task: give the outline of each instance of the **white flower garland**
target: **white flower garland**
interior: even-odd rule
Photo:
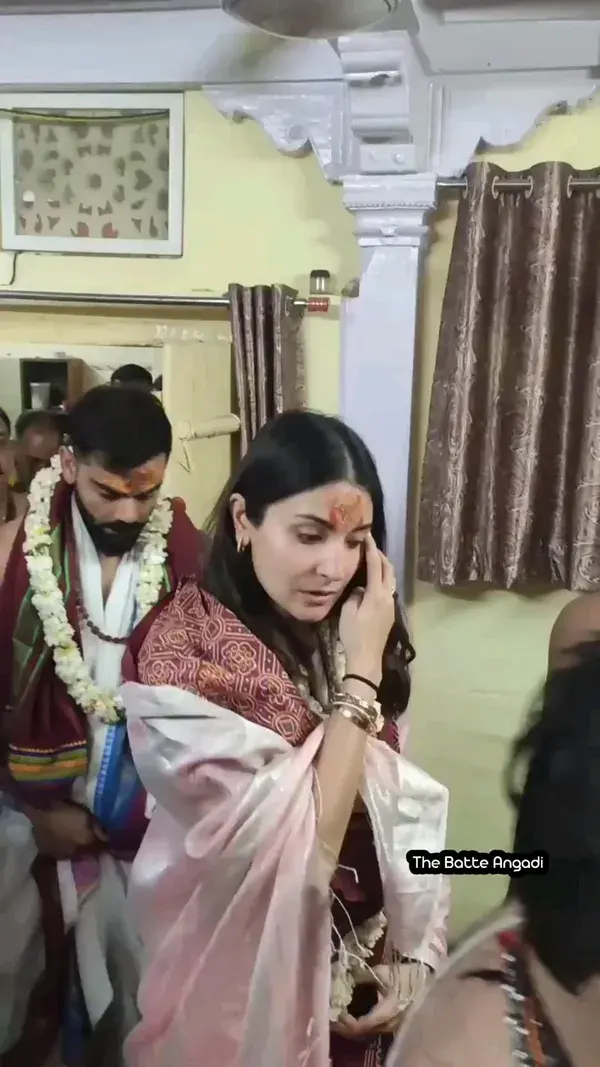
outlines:
[[[32,592],[32,601],[41,621],[46,645],[52,649],[56,673],[65,685],[70,696],[86,715],[95,716],[105,723],[114,724],[123,718],[123,703],[120,698],[102,690],[92,679],[76,642],[74,631],[68,619],[64,598],[55,575],[50,549],[51,545],[50,513],[53,494],[61,478],[60,458],[54,457],[49,468],[41,470],[30,484],[29,509],[25,518],[25,533],[24,554]],[[159,598],[167,552],[167,539],[173,519],[170,500],[163,498],[158,501],[140,537],[142,548],[136,598],[139,611],[145,615],[154,607]]]
[[[348,1008],[352,1000],[357,980],[366,972],[370,971],[367,962],[371,956],[376,945],[385,931],[387,925],[384,913],[380,912],[355,929],[353,928],[339,944],[338,957],[332,965],[331,976],[330,1011],[330,1021],[335,1023]]]

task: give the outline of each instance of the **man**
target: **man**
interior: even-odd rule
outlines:
[[[31,411],[22,414],[17,420],[15,428],[15,441],[0,443],[0,521],[5,522],[17,518],[22,518],[27,508],[27,493],[32,479],[38,471],[49,464],[52,457],[58,453],[62,440],[62,436],[58,423],[50,413],[42,411]]]
[[[121,1043],[135,1021],[139,947],[126,901],[127,873],[145,831],[147,800],[132,763],[116,691],[121,679],[121,658],[131,630],[182,577],[199,571],[205,543],[186,515],[183,502],[159,499],[173,437],[163,406],[150,394],[102,385],[85,394],[69,414],[70,448],[62,447],[59,461],[33,481],[27,517],[0,528],[0,698],[3,709],[4,788],[31,823],[39,854],[32,870],[40,896],[46,956],[36,970],[31,961],[39,929],[18,932],[24,947],[9,990],[0,982],[0,994],[14,998],[13,1019],[28,1014],[16,1043],[0,1033],[1,1067],[41,1067],[54,1052],[61,1027],[60,1063],[72,1067],[121,1062]],[[18,920],[0,900],[0,945],[8,952]]]
[[[152,392],[154,387],[152,375],[143,367],[137,364],[129,364],[121,367],[114,371],[109,382],[112,386],[133,388],[142,390],[148,392]]]

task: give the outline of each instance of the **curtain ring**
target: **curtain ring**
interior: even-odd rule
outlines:
[[[497,200],[499,196],[498,183],[499,180],[497,176],[495,176],[492,181],[492,185],[491,189],[493,198]]]
[[[533,178],[530,176],[528,179],[528,188],[525,190],[524,195],[526,199],[530,199],[532,197],[534,190],[534,185]]]
[[[571,199],[573,194],[573,186],[572,175],[569,174],[567,181],[567,185],[566,194],[568,199]]]

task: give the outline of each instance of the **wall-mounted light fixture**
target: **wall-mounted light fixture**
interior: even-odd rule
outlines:
[[[320,270],[313,270],[310,275],[309,292],[311,296],[319,296],[330,295],[332,291],[331,280],[331,273],[327,270],[322,269]]]

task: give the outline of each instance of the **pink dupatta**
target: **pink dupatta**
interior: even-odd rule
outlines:
[[[126,1045],[128,1067],[197,1067],[199,1060],[211,1067],[328,1067],[329,1059],[329,1001],[331,974],[330,868],[319,847],[316,828],[318,797],[313,765],[325,727],[312,723],[297,740],[289,735],[300,729],[291,699],[307,709],[276,659],[211,597],[188,590],[176,596],[142,650],[140,675],[160,684],[123,686],[132,750],[140,776],[155,805],[150,826],[132,871],[131,892],[147,959],[138,1002],[143,1018]],[[440,943],[447,907],[446,885],[439,876],[412,876],[405,856],[411,848],[438,850],[445,844],[448,791],[381,742],[368,741],[363,798],[371,820],[382,880],[389,935],[396,951],[435,967],[443,950]],[[243,714],[258,696],[264,713],[271,705],[287,721],[288,737]]]

